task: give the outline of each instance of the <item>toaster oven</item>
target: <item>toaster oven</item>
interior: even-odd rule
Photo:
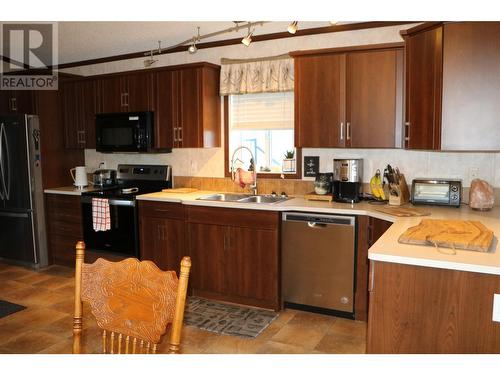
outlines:
[[[411,200],[413,204],[437,205],[459,207],[462,199],[462,187],[461,180],[455,179],[415,179],[412,181]]]

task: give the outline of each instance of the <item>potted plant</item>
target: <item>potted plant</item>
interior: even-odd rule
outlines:
[[[296,170],[295,150],[287,150],[284,154],[284,158],[282,164],[282,172],[295,172]]]

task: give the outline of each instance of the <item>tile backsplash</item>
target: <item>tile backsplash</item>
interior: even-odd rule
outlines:
[[[303,149],[302,156],[320,156],[320,172],[333,172],[333,158],[362,158],[364,162],[363,182],[367,183],[378,168],[382,171],[386,165],[398,166],[401,172],[405,174],[406,180],[410,183],[413,178],[424,177],[459,178],[463,180],[463,186],[470,186],[471,172],[496,187],[500,187],[500,153],[444,152],[412,151],[397,149]],[[88,173],[98,168],[100,162],[105,161],[108,168],[116,168],[118,163],[145,164],[169,164],[173,166],[173,175],[178,176],[224,178],[224,157],[222,148],[210,148],[208,149],[174,149],[172,153],[164,154],[103,154],[91,149],[85,149],[85,160]],[[303,177],[304,181],[312,181],[312,178]]]

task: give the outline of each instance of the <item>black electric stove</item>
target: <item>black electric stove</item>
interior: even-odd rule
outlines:
[[[117,169],[117,185],[83,193],[81,198],[82,208],[84,240],[88,249],[105,252],[135,257],[139,258],[138,213],[136,201],[136,196],[160,191],[164,189],[172,188],[172,171],[169,165],[138,165],[120,164]],[[95,231],[93,225],[92,198],[102,198],[107,199],[110,207],[111,229],[106,231]]]

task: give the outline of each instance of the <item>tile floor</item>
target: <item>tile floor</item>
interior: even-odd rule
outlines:
[[[54,265],[40,272],[0,262],[0,299],[24,305],[27,309],[0,319],[0,353],[71,353],[72,335],[73,285],[73,269]],[[287,309],[281,312],[275,321],[255,339],[240,338],[232,336],[224,336],[187,326],[183,327],[182,348],[183,353],[199,354],[204,353],[228,354],[233,353],[243,354],[270,353],[303,354],[348,353],[357,354],[365,352],[366,332],[366,323]],[[100,332],[92,317],[84,320],[83,347],[85,353],[98,353],[101,345]],[[84,305],[84,317],[90,314],[88,306]],[[167,344],[159,347],[166,350]]]

